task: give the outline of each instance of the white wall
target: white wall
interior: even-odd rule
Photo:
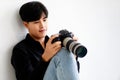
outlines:
[[[88,54],[83,58],[79,58],[81,65],[81,70],[80,74],[81,80],[120,80],[120,49],[120,0],[51,0],[39,0],[42,2],[48,7],[49,13],[49,30],[48,34],[50,35],[56,33],[61,29],[65,28],[73,32],[79,38],[79,42],[86,46],[88,50]],[[25,36],[26,31],[21,22],[19,19],[18,13],[18,9],[24,2],[31,1],[29,0],[2,0],[0,3],[0,80],[16,80],[15,77],[14,70],[11,65],[10,63],[11,53],[13,46]]]

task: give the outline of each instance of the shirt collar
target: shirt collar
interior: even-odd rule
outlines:
[[[35,47],[33,46],[38,47],[42,47],[42,46],[39,42],[34,40],[29,34],[27,34],[25,39],[29,45]],[[47,42],[49,38],[46,34],[45,39],[45,43],[44,41],[45,45],[45,47]]]

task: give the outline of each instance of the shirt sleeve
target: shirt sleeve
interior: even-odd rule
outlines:
[[[41,56],[40,55],[40,60],[36,67],[33,67],[33,63],[32,65],[29,55],[28,56],[27,51],[20,49],[16,47],[13,49],[12,59],[11,57],[11,63],[15,69],[16,76],[17,80],[43,80],[43,78],[46,68],[45,66],[49,64],[48,63],[43,61]]]

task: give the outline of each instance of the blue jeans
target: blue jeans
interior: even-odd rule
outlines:
[[[44,79],[42,80],[81,80],[79,78],[79,74],[77,69],[77,65],[74,55],[64,48],[62,48],[51,60],[49,65],[44,76]]]

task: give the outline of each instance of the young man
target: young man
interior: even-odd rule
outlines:
[[[79,80],[78,70],[79,66],[77,63],[79,63],[73,54],[71,53],[63,47],[61,47],[61,41],[57,41],[53,43],[51,43],[53,39],[59,36],[58,34],[53,35],[50,37],[47,36],[47,32],[48,26],[47,24],[48,12],[46,8],[41,2],[36,1],[32,1],[22,5],[19,11],[19,13],[24,25],[28,30],[28,32],[24,40],[20,41],[18,44],[17,43],[13,49],[13,51],[11,59],[11,63],[13,66],[14,67],[17,80]]]

